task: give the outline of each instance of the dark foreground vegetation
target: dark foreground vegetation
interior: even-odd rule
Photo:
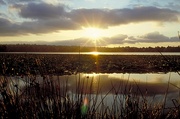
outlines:
[[[176,56],[170,55],[168,56],[156,55],[104,55],[66,55],[38,54],[1,54],[0,57],[0,62],[1,66],[0,70],[0,74],[3,74],[11,76],[16,75],[26,75],[30,74],[37,75],[46,75],[55,74],[57,75],[72,74],[80,72],[89,73],[95,72],[96,73],[138,73],[159,72],[166,72],[164,73],[171,71],[176,72],[180,70],[180,56]]]
[[[76,46],[65,46],[47,45],[35,45],[21,44],[17,45],[19,44],[15,45],[0,45],[0,52],[80,52],[78,51],[85,52],[90,52],[94,51],[105,52],[180,52],[180,46],[174,47],[170,46],[166,47],[144,47],[140,48],[134,47],[116,47],[112,48],[108,47],[100,47],[94,48],[94,47]]]
[[[180,69],[180,56],[141,56],[131,55],[133,56],[125,56],[121,55],[117,56],[109,56],[101,55],[97,56],[91,55],[57,55],[11,54],[0,54],[0,62],[1,66],[0,71],[0,117],[3,119],[51,119],[51,118],[58,119],[108,119],[162,119],[166,118],[169,119],[178,119],[180,115],[179,101],[175,99],[173,100],[174,106],[172,107],[165,107],[167,90],[164,101],[158,104],[150,104],[147,100],[146,94],[141,94],[141,90],[138,90],[134,93],[131,92],[131,87],[127,88],[128,82],[120,85],[119,90],[116,90],[113,85],[106,94],[100,94],[101,87],[98,87],[96,91],[92,93],[83,92],[86,88],[86,81],[80,82],[80,79],[76,78],[76,85],[75,94],[68,92],[68,80],[65,82],[61,82],[58,76],[60,75],[71,74],[82,72],[98,72],[107,73],[120,72],[125,73],[138,72],[142,73],[149,72],[166,72],[173,71],[178,72]],[[112,89],[115,93],[113,96],[113,102],[111,106],[106,106],[106,101],[103,101]],[[12,77],[16,77],[16,80],[24,80],[24,85],[22,88],[19,84],[12,81]],[[93,82],[87,82],[91,84],[88,90],[91,92],[93,89]],[[37,79],[38,75],[42,77],[42,82],[40,83]],[[52,80],[51,76],[57,76],[57,81]],[[115,94],[121,89],[121,95]],[[99,96],[102,101],[98,102],[98,96]],[[138,83],[136,88],[138,89]]]
[[[57,76],[58,83],[53,81],[50,76],[43,76],[43,82],[39,83],[34,75],[29,75],[24,78],[20,78],[16,80],[26,80],[26,85],[21,89],[19,84],[10,84],[11,78],[1,76],[0,95],[1,95],[0,104],[0,117],[3,119],[179,119],[180,113],[178,99],[173,99],[174,107],[165,107],[166,99],[166,95],[164,96],[165,100],[160,103],[156,104],[152,104],[151,102],[148,102],[148,97],[145,93],[140,95],[140,90],[135,91],[135,93],[131,93],[131,89],[127,88],[128,83],[120,86],[125,87],[125,91],[120,88],[117,91],[112,85],[112,88],[108,90],[111,91],[117,92],[121,90],[121,94],[113,95],[113,101],[111,106],[107,106],[105,99],[111,93],[102,94],[98,92],[102,89],[99,86],[94,94],[82,92],[87,88],[86,86],[87,80],[82,82],[77,79],[76,90],[75,94],[68,92],[68,80],[64,83],[60,82]],[[90,86],[88,90],[93,91],[93,82],[89,82]],[[100,101],[97,100],[100,99]]]

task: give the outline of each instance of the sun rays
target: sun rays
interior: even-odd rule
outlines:
[[[97,52],[97,47],[100,46],[104,46],[106,44],[105,40],[106,42],[105,38],[106,40],[106,35],[107,35],[104,29],[99,28],[98,26],[93,26],[89,25],[86,27],[82,27],[82,37],[86,39],[87,39],[86,43],[82,44],[82,46],[86,46],[86,45],[95,47],[94,48],[93,52],[94,51]]]
[[[84,32],[84,36],[92,40],[96,40],[101,38],[102,36],[103,38],[103,30],[95,27],[86,27],[88,28],[83,28]]]

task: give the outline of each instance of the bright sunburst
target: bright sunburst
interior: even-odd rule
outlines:
[[[84,36],[93,40],[99,39],[99,38],[103,37],[103,31],[101,29],[93,27],[89,27],[87,28],[83,28],[84,34]]]
[[[94,46],[95,50],[94,48],[94,51],[97,51],[97,46],[102,46],[105,42],[103,39],[107,37],[107,33],[103,28],[102,30],[99,26],[98,28],[98,25],[94,26],[93,24],[93,26],[89,25],[86,26],[88,27],[82,27],[81,31],[82,30],[81,34],[82,32],[82,38],[85,38],[87,40],[85,44],[83,44],[84,46],[88,45],[90,46]]]

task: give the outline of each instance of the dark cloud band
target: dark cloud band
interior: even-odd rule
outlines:
[[[168,9],[162,9],[155,7],[136,7],[132,9],[128,8],[120,9],[73,9],[71,10],[67,7],[61,4],[57,5],[50,4],[44,3],[30,3],[32,2],[25,4],[14,4],[13,8],[18,9],[18,15],[19,15],[21,19],[27,19],[30,21],[26,21],[18,22],[11,20],[6,19],[8,18],[2,17],[0,19],[0,26],[4,26],[0,28],[0,35],[3,36],[31,34],[49,33],[54,32],[61,30],[68,30],[81,29],[82,26],[96,26],[104,28],[107,28],[111,26],[123,25],[124,24],[144,22],[151,21],[162,23],[165,22],[179,22],[178,17],[180,12]],[[149,39],[157,37],[156,33],[154,37],[153,34],[149,34],[148,36],[143,36],[144,38],[148,37]],[[131,41],[130,39],[125,41],[128,42],[132,42],[132,44],[135,40],[131,38]],[[123,36],[119,38],[123,39],[125,37],[127,40],[127,36]],[[114,42],[120,42],[118,41],[114,39]],[[168,39],[165,36],[164,39]],[[158,37],[162,37],[164,36],[160,36]],[[124,40],[121,41],[124,42]]]

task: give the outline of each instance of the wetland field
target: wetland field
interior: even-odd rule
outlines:
[[[8,53],[1,53],[0,58],[0,118],[30,118],[34,119],[41,118],[64,118],[68,119],[79,118],[85,119],[88,118],[97,119],[101,118],[106,119],[110,119],[114,118],[121,119],[137,119],[142,118],[146,119],[159,118],[178,119],[180,115],[179,101],[180,93],[180,55],[165,55],[161,54],[157,55],[139,55],[135,54],[127,55],[100,55],[95,53],[93,54],[46,54]]]

